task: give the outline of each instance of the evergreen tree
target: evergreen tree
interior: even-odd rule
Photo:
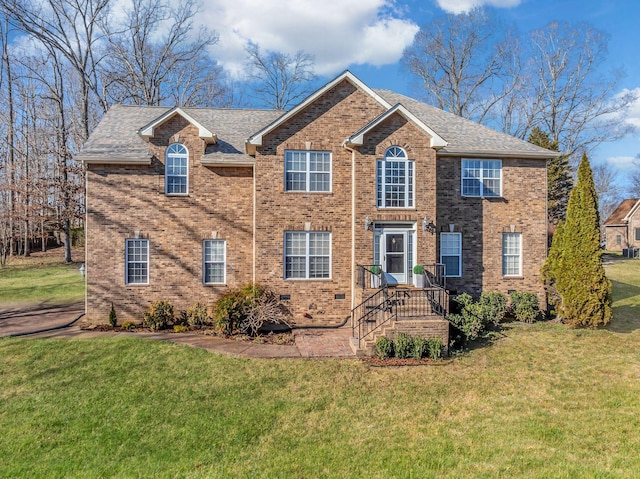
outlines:
[[[567,218],[558,241],[560,245],[559,257],[552,261],[550,271],[556,280],[556,287],[561,299],[561,313],[564,321],[572,326],[595,327],[607,324],[611,319],[611,283],[606,277],[601,257],[598,204],[592,173],[587,156],[584,154],[578,170],[577,182],[571,193],[567,210]],[[557,266],[552,265],[557,259]]]
[[[566,216],[566,211],[569,197],[573,184],[568,155],[563,155],[549,160],[547,166],[548,196],[548,217],[550,224],[557,225],[559,221],[564,220]],[[557,141],[552,141],[547,133],[538,127],[534,127],[528,139],[529,142],[538,146],[554,151],[559,151],[559,145]]]
[[[562,240],[564,228],[564,223],[560,220],[553,235],[552,243],[549,250],[547,258],[542,268],[541,275],[544,283],[548,302],[555,307],[556,314],[561,307],[561,298],[557,290],[556,284],[562,272],[560,269],[560,260],[562,252]]]

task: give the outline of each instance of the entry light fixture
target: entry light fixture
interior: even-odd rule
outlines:
[[[434,234],[436,230],[436,226],[433,222],[429,221],[427,217],[424,217],[422,221],[422,229],[423,231],[427,231],[432,234]]]
[[[365,230],[367,230],[367,231],[371,229],[371,224],[372,226],[371,220],[369,216],[366,216],[365,221]]]

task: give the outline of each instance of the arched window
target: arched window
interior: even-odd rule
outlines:
[[[376,203],[378,208],[412,208],[414,205],[414,161],[408,159],[405,150],[397,146],[392,146],[386,150],[384,159],[377,160],[377,168]]]
[[[166,151],[165,176],[165,190],[166,194],[188,194],[188,153],[187,149],[184,145],[177,143],[169,145]]]

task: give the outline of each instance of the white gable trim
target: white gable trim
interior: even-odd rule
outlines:
[[[640,199],[639,199],[623,219],[622,221],[626,223],[630,222],[629,221],[633,216],[636,212],[640,206]]]
[[[431,137],[430,146],[436,150],[447,146],[449,144],[433,130],[409,111],[401,104],[396,104],[391,108],[370,123],[347,139],[346,144],[350,146],[361,146],[364,141],[364,136],[375,127],[384,121],[392,115],[397,113],[404,117],[407,120],[413,123],[421,129]]]
[[[174,107],[166,112],[162,115],[145,126],[138,131],[139,135],[146,140],[155,136],[155,129],[177,114],[182,117],[198,129],[198,135],[208,144],[217,142],[217,135],[203,126],[179,107]]]
[[[391,105],[355,76],[347,70],[309,96],[305,100],[270,124],[250,137],[246,142],[246,151],[250,154],[255,154],[255,146],[262,146],[263,136],[269,133],[312,103],[323,94],[345,80],[349,81],[353,85],[366,93],[373,98],[386,109],[391,108]]]

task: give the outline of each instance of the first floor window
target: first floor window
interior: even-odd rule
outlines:
[[[204,240],[203,245],[203,284],[225,284],[226,256],[226,244],[225,240]]]
[[[148,284],[149,280],[149,240],[145,239],[126,239],[126,245],[125,276],[126,284]]]
[[[285,191],[327,192],[331,191],[331,152],[312,151],[285,150]]]
[[[621,244],[621,235],[616,235],[616,244],[619,245]]]
[[[462,239],[462,234],[458,232],[451,232],[447,233],[441,233],[440,240],[440,260],[445,266],[445,276],[450,277],[460,277],[462,274],[461,270],[462,260],[462,251],[461,247]]]
[[[331,247],[331,233],[327,232],[285,232],[285,269],[284,273],[285,279],[326,279],[330,278]]]
[[[502,160],[480,160],[462,159],[462,195],[474,197],[500,197],[502,193],[501,189],[502,177]]]
[[[503,233],[502,243],[503,267],[503,276],[522,276],[522,252],[521,233]]]
[[[640,228],[635,228],[635,239],[636,241],[640,241]]]

